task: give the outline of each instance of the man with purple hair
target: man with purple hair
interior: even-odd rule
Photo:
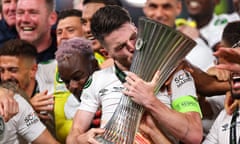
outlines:
[[[57,135],[61,140],[64,140],[70,129],[72,125],[72,120],[75,113],[80,104],[80,99],[81,93],[83,88],[87,86],[90,81],[91,80],[87,81],[90,75],[95,71],[99,69],[97,60],[95,59],[91,43],[90,41],[84,38],[80,37],[70,38],[71,39],[64,40],[59,44],[57,52],[55,53],[56,57],[58,74],[59,80],[65,84],[67,89],[72,93],[62,93],[64,92],[59,93],[57,97],[55,95],[55,104],[54,108],[55,118],[55,123]],[[100,118],[101,113],[97,112],[95,118],[92,123],[92,127],[99,127],[100,123],[99,116]]]

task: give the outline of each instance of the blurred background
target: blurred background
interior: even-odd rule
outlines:
[[[138,18],[141,16],[143,16],[142,7],[144,4],[146,0],[119,0],[123,5],[126,9],[128,9],[133,19],[134,23],[137,23]],[[72,8],[81,9],[82,7],[81,2],[84,0],[56,0],[56,8],[59,12],[60,11],[64,9],[67,9]],[[215,11],[216,14],[227,13],[232,13],[233,11],[233,5],[232,0],[220,0],[221,2],[216,6]],[[178,17],[181,17],[186,18],[187,16],[186,9],[185,11],[185,7],[183,4],[183,9],[182,14]]]

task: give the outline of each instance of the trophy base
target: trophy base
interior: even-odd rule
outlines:
[[[107,140],[100,136],[95,137],[95,139],[101,144],[114,144],[114,143]]]

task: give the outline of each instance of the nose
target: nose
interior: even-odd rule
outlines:
[[[63,30],[61,34],[59,35],[58,36],[58,44],[60,44],[63,40],[67,40],[68,39],[68,35],[66,31]]]
[[[16,2],[14,1],[12,1],[9,6],[9,9],[12,11],[16,11]]]
[[[30,18],[30,14],[29,16],[28,12],[23,12],[25,13],[21,15],[20,18],[22,21],[27,22],[28,22]]]
[[[162,18],[164,14],[164,12],[162,8],[160,6],[157,10],[156,8],[155,15],[156,20],[158,20],[162,19]]]
[[[137,40],[128,40],[127,43],[127,48],[129,52],[133,53],[135,49],[135,41]]]
[[[86,24],[82,25],[82,27],[83,33],[89,35],[87,34],[91,34],[90,22],[86,22]]]

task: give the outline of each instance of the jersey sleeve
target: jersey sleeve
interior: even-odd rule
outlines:
[[[189,72],[182,70],[180,70],[174,74],[171,84],[172,99],[172,108],[177,111],[185,113],[186,112],[197,112],[201,114],[202,116],[201,111],[197,98],[196,90],[193,78]]]
[[[97,91],[97,87],[95,82],[94,79],[94,75],[93,75],[88,79],[87,83],[87,87],[86,84],[82,92],[81,96],[80,100],[81,98],[81,103],[79,109],[82,110],[94,113],[96,112],[99,106],[99,100]]]
[[[17,118],[19,120],[15,123],[17,123],[17,128],[18,134],[19,134],[29,142],[31,142],[35,140],[35,139],[41,135],[46,128],[42,123],[38,117],[36,113],[31,106],[24,98],[19,95],[16,95],[15,98],[19,105],[19,114]]]
[[[219,128],[221,128],[221,124],[222,120],[223,122],[224,113],[225,113],[223,109],[219,114],[212,126],[204,141],[203,140],[203,144],[217,144],[220,142],[218,141],[220,138],[218,135]],[[223,127],[222,127],[223,130],[225,128]],[[223,139],[222,139],[223,141],[225,140]]]

